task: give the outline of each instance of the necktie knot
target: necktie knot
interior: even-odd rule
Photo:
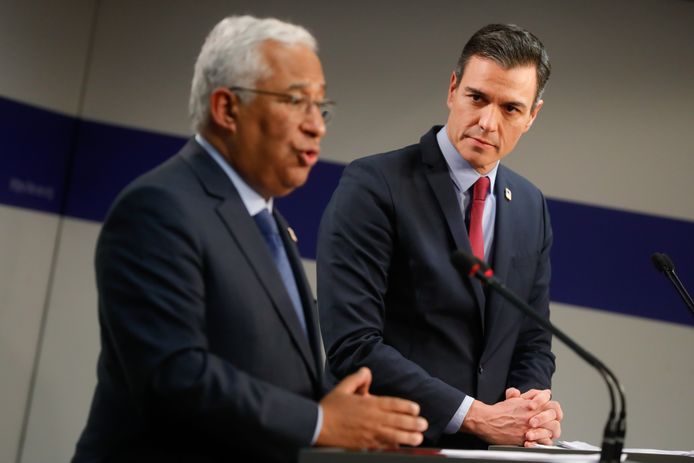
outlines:
[[[489,177],[483,176],[485,177],[481,177],[475,182],[473,190],[473,201],[485,201],[489,190],[490,185],[490,181]]]
[[[262,233],[266,236],[271,236],[278,235],[278,229],[277,224],[270,212],[266,207],[258,213],[253,217],[255,221]]]

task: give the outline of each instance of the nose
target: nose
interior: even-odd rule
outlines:
[[[480,115],[478,123],[483,132],[496,132],[498,125],[499,112],[496,107],[492,104],[486,104],[480,111]]]
[[[324,136],[326,132],[326,124],[319,108],[315,104],[311,104],[302,121],[301,128],[305,133],[314,138],[320,138]]]

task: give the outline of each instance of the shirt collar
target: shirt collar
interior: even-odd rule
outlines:
[[[446,161],[454,183],[460,193],[464,193],[482,176],[463,158],[451,142],[447,133],[447,126],[443,126],[437,133],[437,142]],[[493,194],[495,185],[495,180],[499,164],[498,160],[493,169],[485,175],[490,178],[490,193]]]
[[[246,183],[244,179],[240,176],[226,159],[206,140],[199,134],[195,134],[195,141],[208,153],[227,175],[238,192],[246,208],[252,217],[263,209],[267,209],[272,213],[273,207],[273,197],[266,201],[262,196]]]

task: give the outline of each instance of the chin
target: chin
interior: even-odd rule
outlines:
[[[298,188],[304,185],[307,179],[306,175],[303,180],[293,179],[293,181],[285,183],[277,188],[272,195],[274,197],[283,197],[288,195]]]

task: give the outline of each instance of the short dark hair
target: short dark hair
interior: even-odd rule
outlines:
[[[530,32],[516,25],[510,24],[490,24],[477,31],[469,40],[464,47],[455,69],[456,81],[458,86],[467,63],[473,55],[492,60],[507,69],[518,66],[529,65],[535,65],[537,77],[537,86],[536,95],[533,106],[537,104],[543,93],[551,72],[551,67],[548,54],[540,40]]]

